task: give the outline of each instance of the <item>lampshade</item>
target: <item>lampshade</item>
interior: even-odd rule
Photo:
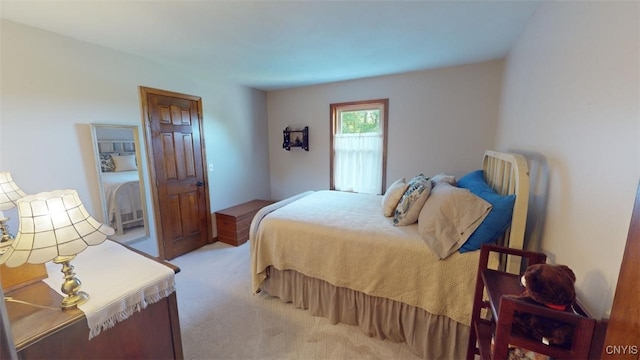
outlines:
[[[47,192],[26,196],[17,201],[19,224],[18,232],[14,241],[6,252],[0,256],[0,263],[12,267],[19,266],[26,262],[35,264],[44,263],[60,256],[73,256],[84,250],[87,246],[100,244],[110,235],[114,233],[113,229],[97,221],[89,215],[75,190],[59,190],[51,192]]]
[[[16,184],[12,178],[11,174],[8,172],[0,172],[0,211],[7,210],[11,209],[16,206],[16,201],[26,195]]]

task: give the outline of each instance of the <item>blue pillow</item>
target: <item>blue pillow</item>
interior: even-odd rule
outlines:
[[[492,208],[487,216],[481,224],[461,247],[459,251],[461,253],[480,249],[483,244],[494,243],[506,230],[510,226],[515,200],[515,195],[501,195],[497,193],[488,185],[484,179],[482,170],[476,170],[464,176],[456,182],[459,187],[468,189],[474,194],[480,197],[491,204]]]

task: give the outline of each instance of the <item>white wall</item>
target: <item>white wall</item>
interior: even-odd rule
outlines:
[[[576,272],[579,295],[595,317],[607,314],[611,307],[640,173],[639,134],[640,115],[639,36],[639,2],[543,2],[506,60],[497,147],[543,155],[548,165],[548,195],[542,239],[542,250],[550,256],[551,261],[568,265]]]
[[[329,108],[332,103],[384,98],[389,98],[387,185],[400,177],[410,178],[421,172],[430,176],[442,171],[459,176],[469,171],[480,168],[484,150],[493,147],[497,125],[502,71],[503,65],[502,60],[483,63],[394,75],[268,92],[267,97],[271,194],[273,199],[280,199],[308,190],[328,189],[330,182],[329,146],[330,136]],[[282,131],[287,125],[309,125],[310,152],[296,148],[286,152],[282,147],[283,138]]]
[[[254,198],[265,198],[269,196],[266,113],[266,96],[264,92],[232,84],[222,79],[211,79],[202,74],[191,74],[186,70],[165,66],[139,57],[93,45],[9,21],[1,20],[1,33],[0,160],[1,171],[10,171],[18,184],[28,193],[67,188],[76,189],[91,214],[98,217],[101,213],[89,123],[137,125],[142,136],[139,85],[194,95],[202,96],[204,117],[204,132],[207,162],[213,164],[213,171],[208,172],[212,214],[216,210]],[[17,215],[14,208],[6,214],[13,217]],[[154,221],[149,197],[149,213]],[[147,153],[142,148],[145,161]],[[152,231],[152,243],[156,241]]]

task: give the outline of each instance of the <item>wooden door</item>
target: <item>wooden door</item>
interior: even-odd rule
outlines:
[[[154,202],[155,221],[160,257],[166,259],[171,259],[203,246],[212,239],[211,232],[207,174],[205,170],[204,141],[202,134],[202,103],[199,97],[140,87],[145,127],[147,152],[151,171],[151,185]]]
[[[640,298],[640,185],[637,191],[635,203],[626,245],[621,266],[609,323],[602,353],[602,359],[640,359],[640,307],[638,303]]]

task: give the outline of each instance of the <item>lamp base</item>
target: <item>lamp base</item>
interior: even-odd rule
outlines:
[[[84,303],[89,299],[89,295],[82,291],[80,291],[75,294],[71,295],[69,295],[62,300],[61,307],[64,309],[68,309],[75,308],[79,305],[83,304]]]
[[[64,309],[70,309],[75,308],[88,300],[89,296],[87,293],[80,291],[81,285],[80,280],[75,277],[75,273],[73,271],[74,267],[69,262],[75,258],[75,254],[70,256],[58,256],[52,260],[57,264],[62,264],[62,269],[61,271],[64,275],[64,281],[61,287],[61,291],[68,296],[62,299],[61,307]]]

